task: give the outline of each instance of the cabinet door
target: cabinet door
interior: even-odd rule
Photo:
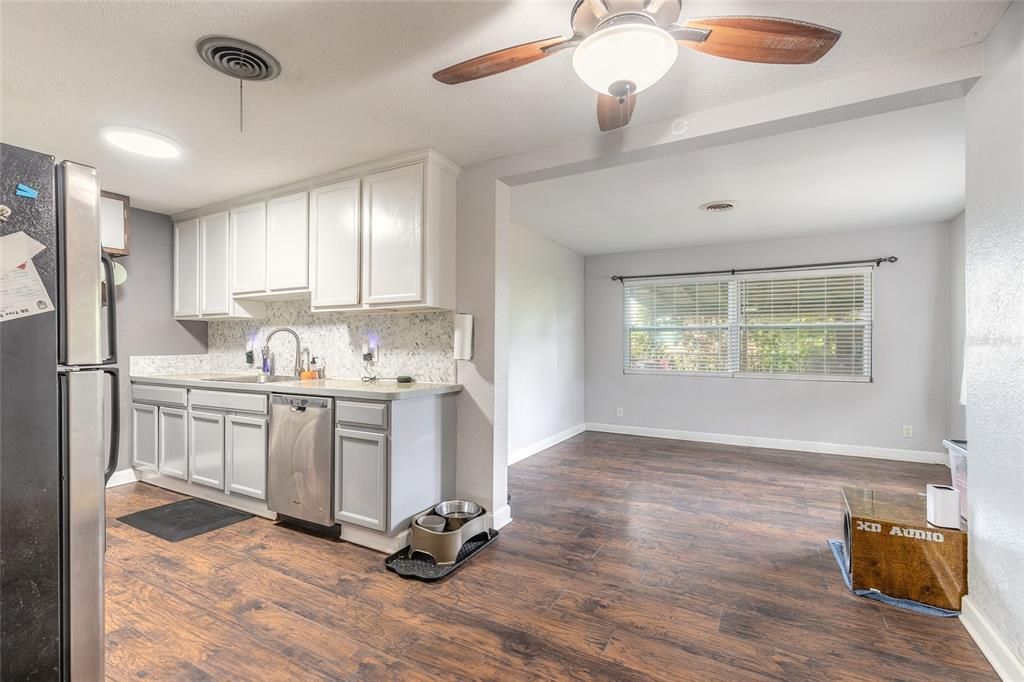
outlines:
[[[189,411],[189,436],[190,482],[224,490],[224,462],[225,458],[224,415],[197,411]]]
[[[230,211],[231,289],[234,295],[263,292],[267,289],[267,249],[266,204],[262,202]]]
[[[362,245],[363,302],[368,303],[420,302],[423,297],[423,163],[370,175],[363,180]]]
[[[335,519],[340,522],[354,524],[377,530],[384,530],[386,522],[387,472],[387,434],[344,429],[337,429],[335,453]]]
[[[205,315],[224,315],[230,312],[231,295],[229,289],[229,220],[227,211],[200,218],[200,314]]]
[[[309,284],[308,271],[309,254],[308,247],[307,194],[304,192],[271,200],[267,206],[268,254],[267,277],[269,291],[283,291],[308,288]]]
[[[158,469],[161,474],[187,480],[188,440],[187,436],[188,430],[187,410],[160,406],[158,416],[158,448],[159,462]]]
[[[225,421],[226,449],[229,466],[228,471],[228,492],[241,494],[262,500],[266,498],[267,454],[267,419],[228,415]]]
[[[199,315],[199,219],[195,219],[174,225],[174,313],[176,317],[187,317]]]
[[[360,184],[359,179],[319,188],[310,193],[311,259],[312,266],[311,279],[311,300],[313,308],[320,307],[350,306],[359,304],[360,256]]]
[[[158,446],[157,442],[158,430],[158,408],[154,406],[133,403],[131,407],[132,421],[132,464],[135,468],[155,471],[158,467]]]

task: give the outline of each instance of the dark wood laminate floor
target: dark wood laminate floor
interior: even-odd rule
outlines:
[[[256,518],[173,545],[115,521],[118,516],[181,497],[140,482],[108,490],[107,619],[109,679],[284,680],[327,679],[723,679],[936,680],[997,678],[958,620],[920,616],[852,596],[846,590],[825,541],[840,534],[839,485],[847,483],[889,490],[919,490],[924,483],[949,479],[945,467],[709,445],[586,432],[510,468],[515,520],[492,546],[444,583],[430,584],[402,580],[384,570],[381,555],[349,544],[327,541]]]

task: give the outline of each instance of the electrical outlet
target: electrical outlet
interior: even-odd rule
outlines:
[[[368,363],[377,362],[379,357],[379,347],[378,342],[374,339],[372,343],[364,342],[362,348],[362,355],[363,361]]]
[[[620,418],[624,416],[624,409],[621,407],[617,407],[615,411],[615,416]]]
[[[913,425],[903,425],[902,434],[904,438],[913,438]]]

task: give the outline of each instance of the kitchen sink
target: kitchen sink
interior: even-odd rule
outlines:
[[[207,379],[211,381],[239,383],[245,383],[262,384],[289,381],[297,381],[298,377],[274,375],[241,375],[243,376],[221,377]]]

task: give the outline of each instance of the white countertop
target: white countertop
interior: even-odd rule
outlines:
[[[134,375],[130,377],[132,382],[240,391],[310,395],[331,397],[394,400],[415,398],[461,392],[462,388],[460,384],[428,383],[415,382],[408,384],[400,384],[392,380],[380,380],[368,383],[358,379],[333,379],[295,380],[266,383],[231,382],[214,380],[223,377],[237,377],[242,375],[235,373],[203,372],[205,373]]]

